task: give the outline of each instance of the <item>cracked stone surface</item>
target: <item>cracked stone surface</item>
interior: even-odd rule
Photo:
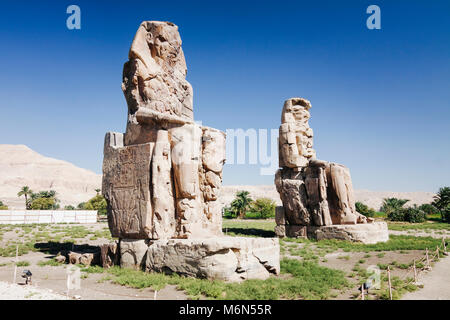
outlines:
[[[275,184],[283,205],[276,210],[276,224],[275,233],[280,237],[305,237],[309,236],[320,237],[330,237],[344,238],[354,241],[362,241],[370,243],[375,240],[387,241],[388,237],[387,227],[378,225],[362,227],[334,228],[330,227],[345,225],[359,225],[372,224],[374,220],[364,216],[356,211],[354,193],[349,169],[343,165],[316,159],[316,153],[313,148],[313,132],[308,123],[310,116],[311,103],[303,98],[292,98],[285,101],[282,112],[281,123],[279,131],[279,163],[281,168],[275,174]],[[324,228],[317,232],[317,228]]]

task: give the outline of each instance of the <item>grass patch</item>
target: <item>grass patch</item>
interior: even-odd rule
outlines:
[[[38,262],[37,265],[41,267],[48,266],[59,266],[62,264],[53,259],[49,259],[51,260],[43,260]]]
[[[393,222],[388,222],[388,229],[391,230],[399,231],[416,230],[428,231],[435,230],[446,230],[450,231],[450,224],[448,223],[439,222],[433,221],[434,222],[429,221],[428,222],[418,223]]]
[[[300,261],[293,259],[282,259],[281,264],[281,272],[289,277],[287,278],[271,277],[266,280],[247,280],[240,283],[228,283],[217,280],[213,281],[202,279],[184,277],[177,275],[166,275],[158,273],[147,273],[140,271],[115,267],[109,269],[106,271],[114,277],[103,277],[106,279],[118,284],[139,289],[150,287],[155,290],[160,290],[169,284],[176,285],[177,289],[185,291],[192,298],[205,297],[211,299],[273,300],[280,299],[327,299],[334,294],[333,289],[340,290],[350,286],[344,272],[320,266],[314,261]]]
[[[370,244],[354,243],[346,241],[336,240],[322,240],[317,242],[317,247],[331,247],[337,249],[342,249],[348,252],[352,251],[355,252],[387,251],[406,250],[424,250],[427,248],[435,248],[441,244],[442,240],[429,237],[419,237],[403,235],[391,235],[389,240],[386,242],[382,242],[374,244]]]
[[[16,266],[21,267],[30,266],[30,262],[26,261],[20,261],[16,263]]]

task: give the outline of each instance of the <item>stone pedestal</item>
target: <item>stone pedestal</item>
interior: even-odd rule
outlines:
[[[277,238],[220,237],[218,238],[176,239],[156,240],[147,243],[143,241],[127,240],[122,240],[123,247],[120,251],[126,254],[121,257],[121,267],[143,268],[149,272],[163,272],[168,274],[175,273],[182,275],[213,280],[238,281],[249,279],[266,279],[272,274],[279,274],[280,268],[279,242]],[[146,250],[145,255],[141,254]]]
[[[334,225],[317,227],[313,226],[307,228],[308,238],[317,239],[315,240],[332,239],[345,240],[357,242],[361,242],[367,244],[373,244],[379,242],[385,242],[389,240],[388,228],[386,222],[372,222],[374,223],[347,225]]]

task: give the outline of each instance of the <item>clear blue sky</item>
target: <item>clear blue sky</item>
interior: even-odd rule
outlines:
[[[78,166],[101,172],[103,138],[106,131],[125,131],[127,107],[120,87],[123,63],[127,60],[128,49],[139,24],[144,20],[170,20],[179,26],[188,67],[188,79],[194,87],[195,118],[204,124],[224,130],[228,128],[279,128],[283,100],[296,96],[305,97],[312,102],[310,123],[315,133],[315,148],[320,159],[342,163],[350,168],[355,189],[406,191],[436,191],[439,186],[450,185],[450,34],[450,1],[247,1],[73,1],[27,1],[3,2],[0,15],[0,35],[3,43],[0,52],[0,143],[25,144],[44,155],[69,161]],[[224,171],[224,184],[273,184],[273,176],[260,176],[258,165],[227,165]],[[67,30],[66,25],[66,7],[75,3],[81,7],[81,30]],[[381,30],[367,30],[366,25],[366,7],[376,3],[381,9]]]

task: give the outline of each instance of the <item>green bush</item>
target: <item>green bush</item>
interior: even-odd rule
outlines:
[[[370,208],[366,205],[360,202],[356,202],[355,204],[356,208],[356,211],[363,215],[367,217],[374,217],[376,212],[375,211],[374,209]]]
[[[251,205],[251,212],[259,214],[259,217],[262,219],[272,218],[275,217],[275,212],[276,204],[272,199],[266,198],[257,198]]]
[[[426,212],[422,210],[416,205],[412,206],[414,207],[404,208],[398,208],[397,210],[391,211],[389,212],[387,216],[389,220],[394,221],[400,221],[413,223],[417,223],[424,222],[426,219]]]
[[[64,207],[64,210],[75,210],[75,207],[71,205],[68,205]]]
[[[390,211],[387,215],[388,220],[393,221],[405,221],[405,210],[402,208],[401,208],[394,211]]]
[[[405,221],[412,223],[417,223],[424,222],[426,219],[426,212],[422,210],[418,207],[415,205],[412,207],[411,207],[404,209],[405,213],[404,215]]]
[[[8,210],[8,206],[6,206],[1,200],[0,202],[0,210]]]
[[[84,204],[82,208],[84,210],[97,210],[98,214],[101,215],[106,215],[107,211],[107,205],[106,200],[102,195],[98,194],[92,198],[85,203]]]
[[[419,209],[423,211],[428,215],[432,215],[437,214],[439,213],[439,209],[437,209],[434,205],[430,204],[421,204],[423,205],[419,206]]]
[[[55,199],[51,197],[50,198],[46,198],[42,197],[41,198],[37,198],[31,201],[30,208],[32,210],[50,210],[55,208]]]
[[[441,212],[442,218],[444,222],[450,223],[450,205],[448,205],[448,206],[441,210]]]

